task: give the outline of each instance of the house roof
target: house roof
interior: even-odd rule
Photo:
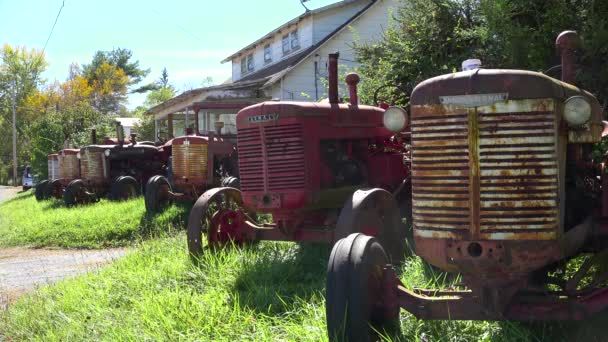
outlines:
[[[307,11],[282,25],[268,33],[261,38],[248,45],[222,60],[221,63],[225,63],[230,61],[244,52],[253,48],[260,44],[268,39],[272,38],[277,33],[296,24],[305,18],[310,16],[330,10],[336,8],[342,7],[347,5],[362,0],[344,0],[316,9]]]
[[[377,0],[371,0],[369,4],[364,7],[341,25],[334,30],[317,43],[299,53],[292,56],[270,66],[248,75],[231,84],[236,86],[242,82],[264,82],[262,88],[265,88],[275,83],[307,57],[316,51],[327,41],[347,27],[352,22],[358,18],[377,2]]]

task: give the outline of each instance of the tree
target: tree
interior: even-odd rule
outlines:
[[[29,162],[29,144],[23,133],[26,129],[36,116],[24,104],[25,99],[33,92],[42,81],[41,75],[47,65],[42,52],[34,49],[29,50],[24,47],[13,47],[7,44],[0,49],[0,169],[5,170],[12,160],[12,106],[16,107],[17,145],[18,159],[21,165]],[[0,179],[5,179],[1,175]]]
[[[154,118],[150,115],[144,115],[145,111],[174,97],[176,93],[175,88],[170,83],[167,69],[163,68],[161,75],[155,84],[156,86],[156,90],[151,91],[147,96],[145,101],[143,107],[136,109],[135,117],[141,118],[141,123],[136,125],[135,129],[136,129],[141,139],[156,141],[155,133]]]

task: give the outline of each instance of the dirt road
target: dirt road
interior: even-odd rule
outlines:
[[[0,203],[4,201],[12,198],[17,195],[18,192],[22,190],[22,189],[23,188],[19,187],[0,186]]]
[[[96,269],[103,265],[124,255],[126,251],[125,249],[85,250],[67,250],[33,249],[16,247],[12,248],[0,249],[0,310],[7,307],[9,303],[21,295],[36,288],[37,286],[53,282],[79,274]]]

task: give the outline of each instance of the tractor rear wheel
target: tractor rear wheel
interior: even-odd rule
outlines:
[[[202,237],[203,231],[207,233],[208,246],[213,247],[223,247],[229,244],[241,245],[248,241],[253,241],[255,232],[245,222],[245,216],[241,194],[241,192],[237,189],[225,187],[223,188],[214,188],[207,191],[197,199],[189,215],[187,229],[188,247],[191,257],[198,258],[201,254],[203,250],[203,241]]]
[[[372,189],[358,190],[348,199],[340,213],[335,230],[334,241],[344,238],[353,233],[363,233],[367,235],[374,236],[384,247],[392,264],[397,265],[403,261],[406,251],[406,239],[407,231],[402,219],[398,205],[392,194],[385,190],[378,188]]]
[[[82,204],[94,202],[97,198],[93,195],[87,193],[85,184],[82,179],[77,179],[70,182],[63,192],[63,199],[66,206],[72,206],[78,204]]]
[[[163,210],[170,202],[168,195],[168,193],[172,191],[172,187],[166,177],[158,175],[150,178],[146,186],[145,195],[145,204],[147,212],[152,213],[157,213]]]
[[[136,179],[130,176],[121,176],[114,181],[111,186],[111,198],[114,200],[127,200],[136,197],[140,195],[140,187]]]
[[[34,193],[35,197],[37,201],[41,201],[47,199],[48,199],[47,194],[47,188],[49,184],[49,180],[43,180],[36,185]]]
[[[383,308],[382,303],[384,268],[388,262],[387,256],[379,242],[375,238],[359,233],[354,233],[338,241],[333,247],[328,264],[326,283],[326,313],[328,336],[330,341],[368,341],[377,340],[374,331],[382,331],[378,328],[388,327],[392,329],[397,326],[399,313],[398,311],[389,312]]]

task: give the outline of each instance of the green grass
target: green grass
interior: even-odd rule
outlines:
[[[326,341],[324,298],[325,269],[330,248],[322,245],[264,242],[245,248],[233,248],[218,252],[205,251],[199,265],[195,266],[188,260],[184,233],[177,236],[147,241],[137,250],[103,270],[43,288],[21,299],[0,316],[0,331],[9,339],[51,341],[76,340],[156,340],[219,341],[249,340],[256,341]],[[389,340],[414,341],[593,341],[592,336],[603,338],[606,319],[602,323],[568,324],[522,324],[514,322],[419,321],[402,309],[401,314],[401,333],[396,336],[388,336]],[[432,286],[447,286],[450,281],[432,274],[418,258],[409,258],[402,271],[402,279],[409,284]],[[601,327],[590,334],[590,324]]]
[[[144,238],[159,236],[178,229],[183,229],[188,212],[189,206],[172,206],[160,215],[146,215],[143,197],[123,202],[114,202],[106,200],[90,205],[68,208],[64,206],[62,201],[54,199],[40,202],[36,201],[31,190],[0,204],[0,246],[26,245],[36,247],[44,247],[97,248],[123,246],[131,244]]]

